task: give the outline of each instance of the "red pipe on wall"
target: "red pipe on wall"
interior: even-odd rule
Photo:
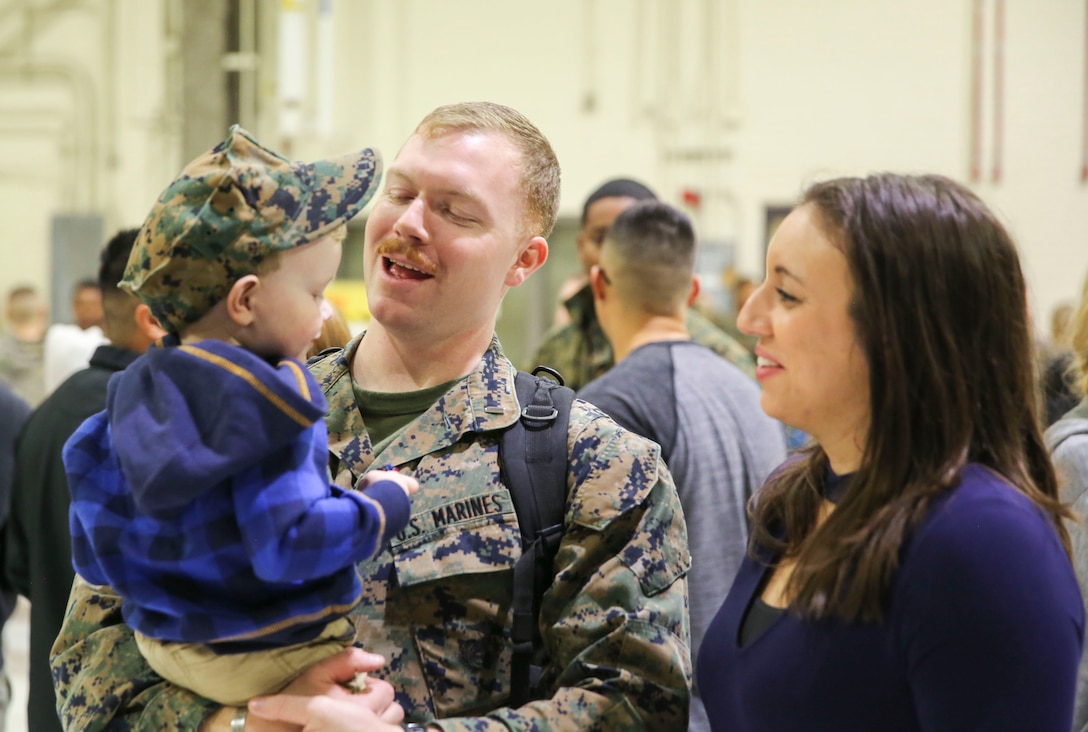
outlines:
[[[1082,184],[1088,182],[1088,3],[1086,3],[1085,20],[1085,53],[1083,89],[1084,97],[1083,102],[1082,125],[1082,157],[1081,180]]]
[[[973,26],[972,49],[971,88],[970,106],[969,155],[970,178],[972,182],[978,182],[981,177],[981,163],[982,143],[981,139],[982,71],[983,0],[973,0]]]
[[[993,109],[993,155],[991,179],[993,183],[999,183],[1002,177],[1003,169],[1003,133],[1004,69],[1005,23],[1005,0],[995,0],[994,13],[994,39],[993,76],[994,80]]]

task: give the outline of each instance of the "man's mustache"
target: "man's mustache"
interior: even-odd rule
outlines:
[[[380,241],[376,247],[376,254],[381,257],[387,257],[402,261],[419,270],[432,275],[437,271],[437,265],[424,256],[420,248],[399,237],[391,236]]]

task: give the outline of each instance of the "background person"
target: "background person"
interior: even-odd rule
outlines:
[[[319,354],[329,348],[342,348],[350,341],[352,337],[349,325],[341,310],[328,299],[324,299],[321,304],[322,324],[320,332],[308,348],[305,355],[307,360]]]
[[[3,560],[0,564],[0,584],[30,599],[28,728],[40,732],[61,732],[48,660],[49,651],[61,626],[74,576],[68,518],[70,494],[62,460],[62,446],[83,421],[105,408],[108,381],[165,334],[146,306],[118,287],[138,229],[128,229],[119,232],[107,242],[100,255],[99,281],[103,295],[104,331],[110,342],[97,348],[87,369],[74,373],[31,413],[17,445],[11,515],[0,536]]]
[[[763,407],[768,414],[807,432],[815,443],[772,475],[753,505],[751,550],[704,640],[697,672],[712,727],[722,731],[987,729],[1065,732],[1070,729],[1075,676],[1084,634],[1084,609],[1069,559],[1069,539],[1053,470],[1040,436],[1025,285],[1015,247],[1002,225],[971,191],[943,177],[880,175],[816,183],[779,227],[768,248],[765,280],[739,315],[740,328],[756,336]]]
[[[1074,563],[1083,599],[1088,604],[1088,533],[1083,518],[1088,515],[1088,398],[1082,398],[1079,403],[1046,430],[1045,439],[1061,485],[1061,495],[1063,502],[1070,506],[1081,520],[1068,522],[1072,542]],[[1088,394],[1088,278],[1086,278],[1080,302],[1071,323],[1069,341],[1073,372],[1078,390],[1081,394]],[[1076,697],[1072,729],[1076,732],[1085,732],[1088,728],[1088,655],[1082,657],[1078,673]]]
[[[13,487],[13,477],[15,465],[16,439],[30,412],[30,406],[7,385],[0,381],[0,531],[5,526],[9,516]],[[11,688],[9,680],[4,671],[4,660],[2,642],[0,642],[0,732],[6,729],[6,715],[11,697]],[[14,593],[7,589],[0,582],[0,632],[15,608],[16,598]]]
[[[782,425],[762,413],[758,383],[706,347],[692,341],[686,327],[686,311],[700,291],[694,272],[696,238],[689,217],[664,203],[650,200],[633,204],[617,217],[604,238],[598,263],[591,268],[590,279],[597,318],[612,347],[617,365],[579,391],[579,397],[601,408],[623,426],[660,444],[663,458],[675,481],[687,522],[692,565],[688,579],[693,664],[707,626],[725,598],[744,554],[748,535],[745,505],[773,468],[787,456]],[[698,689],[693,696],[689,729],[698,732],[710,730]]]
[[[1052,425],[1067,412],[1078,404],[1084,393],[1079,381],[1075,355],[1071,343],[1073,330],[1072,323],[1072,305],[1068,303],[1061,303],[1051,312],[1051,327],[1049,339],[1041,354],[1042,385],[1045,410],[1046,425]]]
[[[614,360],[610,344],[599,324],[593,305],[593,296],[588,283],[588,274],[599,258],[601,246],[605,233],[620,213],[638,201],[655,200],[657,195],[642,183],[628,179],[613,179],[603,184],[588,197],[583,207],[580,231],[577,236],[578,258],[583,270],[582,286],[562,303],[569,314],[569,321],[549,331],[535,354],[532,366],[545,365],[558,370],[567,386],[577,391],[613,366]],[[744,347],[695,310],[688,308],[686,325],[692,339],[707,346],[728,360],[751,373],[753,366],[752,356]]]
[[[329,446],[336,483],[348,488],[375,465],[390,464],[420,481],[408,527],[372,560],[359,564],[364,592],[353,612],[362,646],[387,658],[388,665],[374,673],[393,686],[409,720],[438,730],[571,729],[676,730],[688,720],[690,685],[685,577],[689,564],[682,510],[671,478],[654,444],[619,427],[595,408],[576,399],[568,427],[568,497],[563,533],[555,562],[555,579],[543,594],[537,624],[550,655],[542,668],[544,699],[516,708],[506,706],[511,690],[510,608],[515,563],[522,553],[519,526],[498,460],[498,433],[519,420],[514,366],[504,355],[493,331],[502,298],[544,264],[559,201],[559,166],[549,142],[527,118],[506,106],[482,102],[441,106],[423,119],[390,167],[366,224],[364,262],[371,323],[347,348],[310,364],[328,399]],[[149,730],[185,729],[228,730],[237,713],[162,682],[143,664],[119,615],[117,601],[101,590],[78,585],[52,658],[63,716],[73,728],[114,724]],[[301,676],[285,694],[339,693],[331,663]],[[372,693],[341,698],[360,707],[358,724],[388,712]],[[272,728],[250,713],[246,732]]]
[[[95,279],[81,279],[73,287],[71,304],[74,323],[53,323],[46,331],[43,350],[43,368],[46,395],[50,393],[71,374],[88,366],[90,359],[97,348],[108,340],[103,331],[104,308],[103,303],[103,291]]]
[[[48,321],[48,307],[40,294],[33,286],[16,286],[8,294],[5,309],[6,328],[0,335],[0,378],[7,382],[13,391],[32,407],[37,406],[45,396],[43,369],[43,343]]]
[[[92,278],[85,278],[77,282],[73,287],[72,300],[72,311],[75,325],[82,330],[101,326],[104,318],[103,293],[97,280]]]
[[[730,267],[723,272],[722,279],[723,283],[729,292],[732,306],[731,310],[722,317],[716,321],[722,328],[727,333],[750,352],[754,350],[756,339],[740,331],[736,324],[736,318],[748,298],[756,287],[756,283],[747,276],[739,274]]]

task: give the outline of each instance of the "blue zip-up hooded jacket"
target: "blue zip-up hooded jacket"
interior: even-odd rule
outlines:
[[[63,455],[72,497],[70,512],[74,569],[89,582],[112,586],[124,599],[124,619],[135,630],[159,640],[220,644],[219,651],[249,650],[310,640],[332,619],[347,612],[359,598],[360,584],[353,565],[374,556],[385,542],[407,525],[411,502],[398,484],[383,480],[357,493],[330,484],[327,472],[327,433],[323,420],[326,404],[317,383],[300,362],[287,358],[274,365],[241,348],[216,340],[153,349],[110,380],[106,410],[88,419],[67,442]]]

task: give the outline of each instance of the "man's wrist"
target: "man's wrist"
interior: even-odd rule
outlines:
[[[216,708],[213,712],[206,717],[198,728],[199,732],[229,732],[231,722],[236,710],[231,707],[225,707],[221,706]]]

